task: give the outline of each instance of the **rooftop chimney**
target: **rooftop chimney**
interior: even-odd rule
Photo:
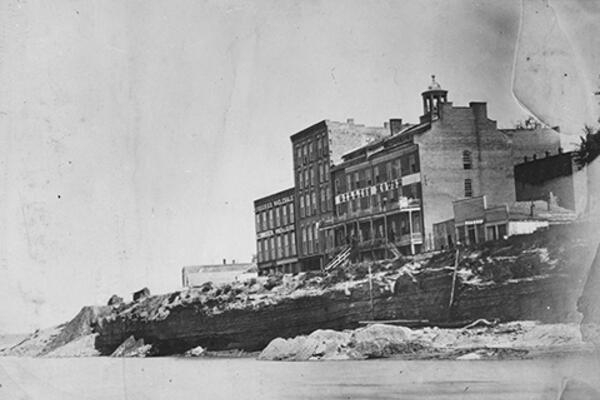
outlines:
[[[352,118],[348,118],[347,120],[347,124],[352,125],[354,124],[354,119]]]
[[[476,122],[482,122],[486,120],[487,118],[487,104],[484,102],[470,102],[469,105],[470,107],[473,111],[475,118]]]
[[[385,121],[383,127],[384,125],[384,128],[389,130],[389,122]]]
[[[223,265],[226,265],[226,260],[224,257],[222,260]]]
[[[390,131],[391,135],[394,135],[398,133],[402,130],[402,119],[396,118],[398,119],[390,119],[389,123]]]

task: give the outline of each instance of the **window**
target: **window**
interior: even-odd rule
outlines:
[[[401,160],[397,159],[392,162],[392,170],[391,177],[392,179],[396,179],[400,177],[401,176],[400,167],[400,161]]]
[[[304,218],[305,214],[305,211],[304,206],[305,208],[304,201],[304,196],[300,196],[299,203],[300,217],[303,218]]]
[[[381,176],[380,178],[382,182],[384,182],[388,180],[388,178],[386,164],[380,164],[379,167],[379,172]]]
[[[324,166],[321,162],[321,164],[319,164],[319,182],[323,182],[324,180]]]
[[[469,170],[472,169],[472,163],[471,152],[467,150],[466,149],[463,153],[462,160],[463,158],[463,167],[465,170]]]
[[[312,206],[313,214],[317,214],[317,207],[318,205],[316,197],[316,192],[313,191],[312,194]]]
[[[402,187],[403,196],[407,197],[405,198],[411,199],[415,198],[416,194],[413,189],[413,184],[405,186]]]
[[[309,173],[308,169],[305,169],[304,174],[304,185],[302,185],[306,188],[309,187],[310,182],[309,181]]]
[[[274,209],[275,217],[275,226],[280,226],[281,224],[280,213],[280,209],[281,208],[277,207]]]
[[[257,232],[260,231],[260,222],[261,224],[260,217],[260,213],[257,213],[255,216],[255,228]]]
[[[505,238],[507,235],[507,225],[505,224],[501,224],[497,226],[498,230],[498,235],[499,239],[505,239]]]
[[[466,244],[473,245],[477,243],[476,229],[475,225],[469,225],[467,228],[467,235],[468,243]]]
[[[380,172],[379,167],[378,165],[374,167],[374,181],[375,183],[379,183],[380,181]]]
[[[306,228],[302,227],[304,228],[301,228],[301,237],[302,253],[305,254],[307,253],[307,243]]]
[[[268,211],[269,221],[269,227],[271,230],[274,226],[274,220],[273,209],[271,209]]]
[[[309,194],[307,194],[306,193],[305,198],[306,216],[310,216],[311,214],[311,199]]]
[[[313,253],[313,230],[309,227],[307,227],[308,246],[308,253]]]
[[[371,168],[367,168],[365,172],[365,177],[367,186],[371,186],[372,182],[372,173]]]
[[[358,171],[354,173],[354,184],[353,189],[358,188],[360,188],[360,176]]]
[[[310,183],[311,185],[315,185],[315,171],[314,167],[311,167],[310,170]]]
[[[304,144],[303,147],[303,164],[306,164],[308,160],[308,149],[306,144]]]
[[[464,182],[464,191],[465,197],[472,197],[473,195],[472,184],[472,180],[470,179],[465,179]]]
[[[275,251],[276,251],[275,246],[275,240],[272,236],[269,241],[270,241],[271,259],[275,259],[276,258]]]
[[[282,249],[281,236],[277,236],[276,239],[276,257],[278,258],[282,258]]]
[[[330,211],[331,197],[331,191],[330,187],[327,187],[325,193],[325,209],[326,211]]]
[[[281,223],[282,225],[286,225],[288,224],[287,213],[288,207],[287,205],[283,205],[281,209],[282,214],[281,219]]]
[[[322,138],[320,137],[318,137],[317,142],[317,157],[319,157],[320,156],[322,152],[321,153],[322,143]]]
[[[291,243],[291,255],[294,256],[296,255],[296,241],[294,233],[292,233],[291,235],[290,233]]]
[[[320,250],[319,236],[317,226],[315,223],[314,228],[314,234],[315,252],[319,252]]]
[[[325,162],[324,165],[324,174],[323,181],[326,182],[329,180],[329,166],[327,162]]]
[[[496,240],[498,239],[497,234],[496,227],[494,226],[490,226],[486,227],[486,240]]]
[[[413,173],[419,172],[419,170],[416,156],[413,154],[409,156],[409,158],[410,172]]]
[[[292,203],[290,203],[289,208],[289,219],[290,223],[294,223],[294,204]]]
[[[352,187],[352,183],[351,174],[347,174],[349,175],[346,175],[346,190],[348,190],[348,191],[353,189]]]
[[[289,235],[285,234],[283,236],[283,256],[285,257],[289,257],[290,253],[289,248],[289,241],[288,236]]]

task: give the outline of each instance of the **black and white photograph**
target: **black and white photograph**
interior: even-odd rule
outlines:
[[[40,400],[253,399],[497,399],[600,400],[600,0],[0,0],[0,399]]]

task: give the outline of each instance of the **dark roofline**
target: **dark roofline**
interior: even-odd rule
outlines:
[[[301,137],[315,130],[315,129],[323,127],[323,128],[327,128],[327,120],[322,120],[290,136],[290,140],[293,142],[300,138]]]
[[[533,164],[537,163],[548,162],[547,160],[553,159],[554,158],[565,157],[569,157],[573,160],[575,159],[576,155],[576,151],[571,151],[567,152],[564,152],[556,154],[553,154],[549,156],[540,157],[535,159],[531,159],[514,165],[514,167]]]
[[[255,200],[254,203],[255,206],[265,203],[271,200],[289,195],[294,195],[295,193],[295,187],[290,187],[292,188],[285,189],[280,191],[260,198]]]

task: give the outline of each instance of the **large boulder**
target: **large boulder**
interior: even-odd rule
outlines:
[[[423,348],[423,344],[413,339],[412,330],[405,327],[380,324],[375,324],[355,330],[351,336],[349,344],[356,352],[362,355],[366,358],[381,358],[388,357],[394,354],[401,354],[412,353]]]
[[[200,357],[205,355],[206,351],[202,346],[197,346],[187,351],[184,355],[184,356],[189,357]]]
[[[294,338],[288,339],[277,338],[271,341],[267,347],[259,354],[259,359],[264,360],[289,360],[298,361],[324,359],[346,359],[351,358],[347,351],[347,346],[350,336],[348,332],[340,332],[332,330],[317,330],[307,336],[299,336]]]

